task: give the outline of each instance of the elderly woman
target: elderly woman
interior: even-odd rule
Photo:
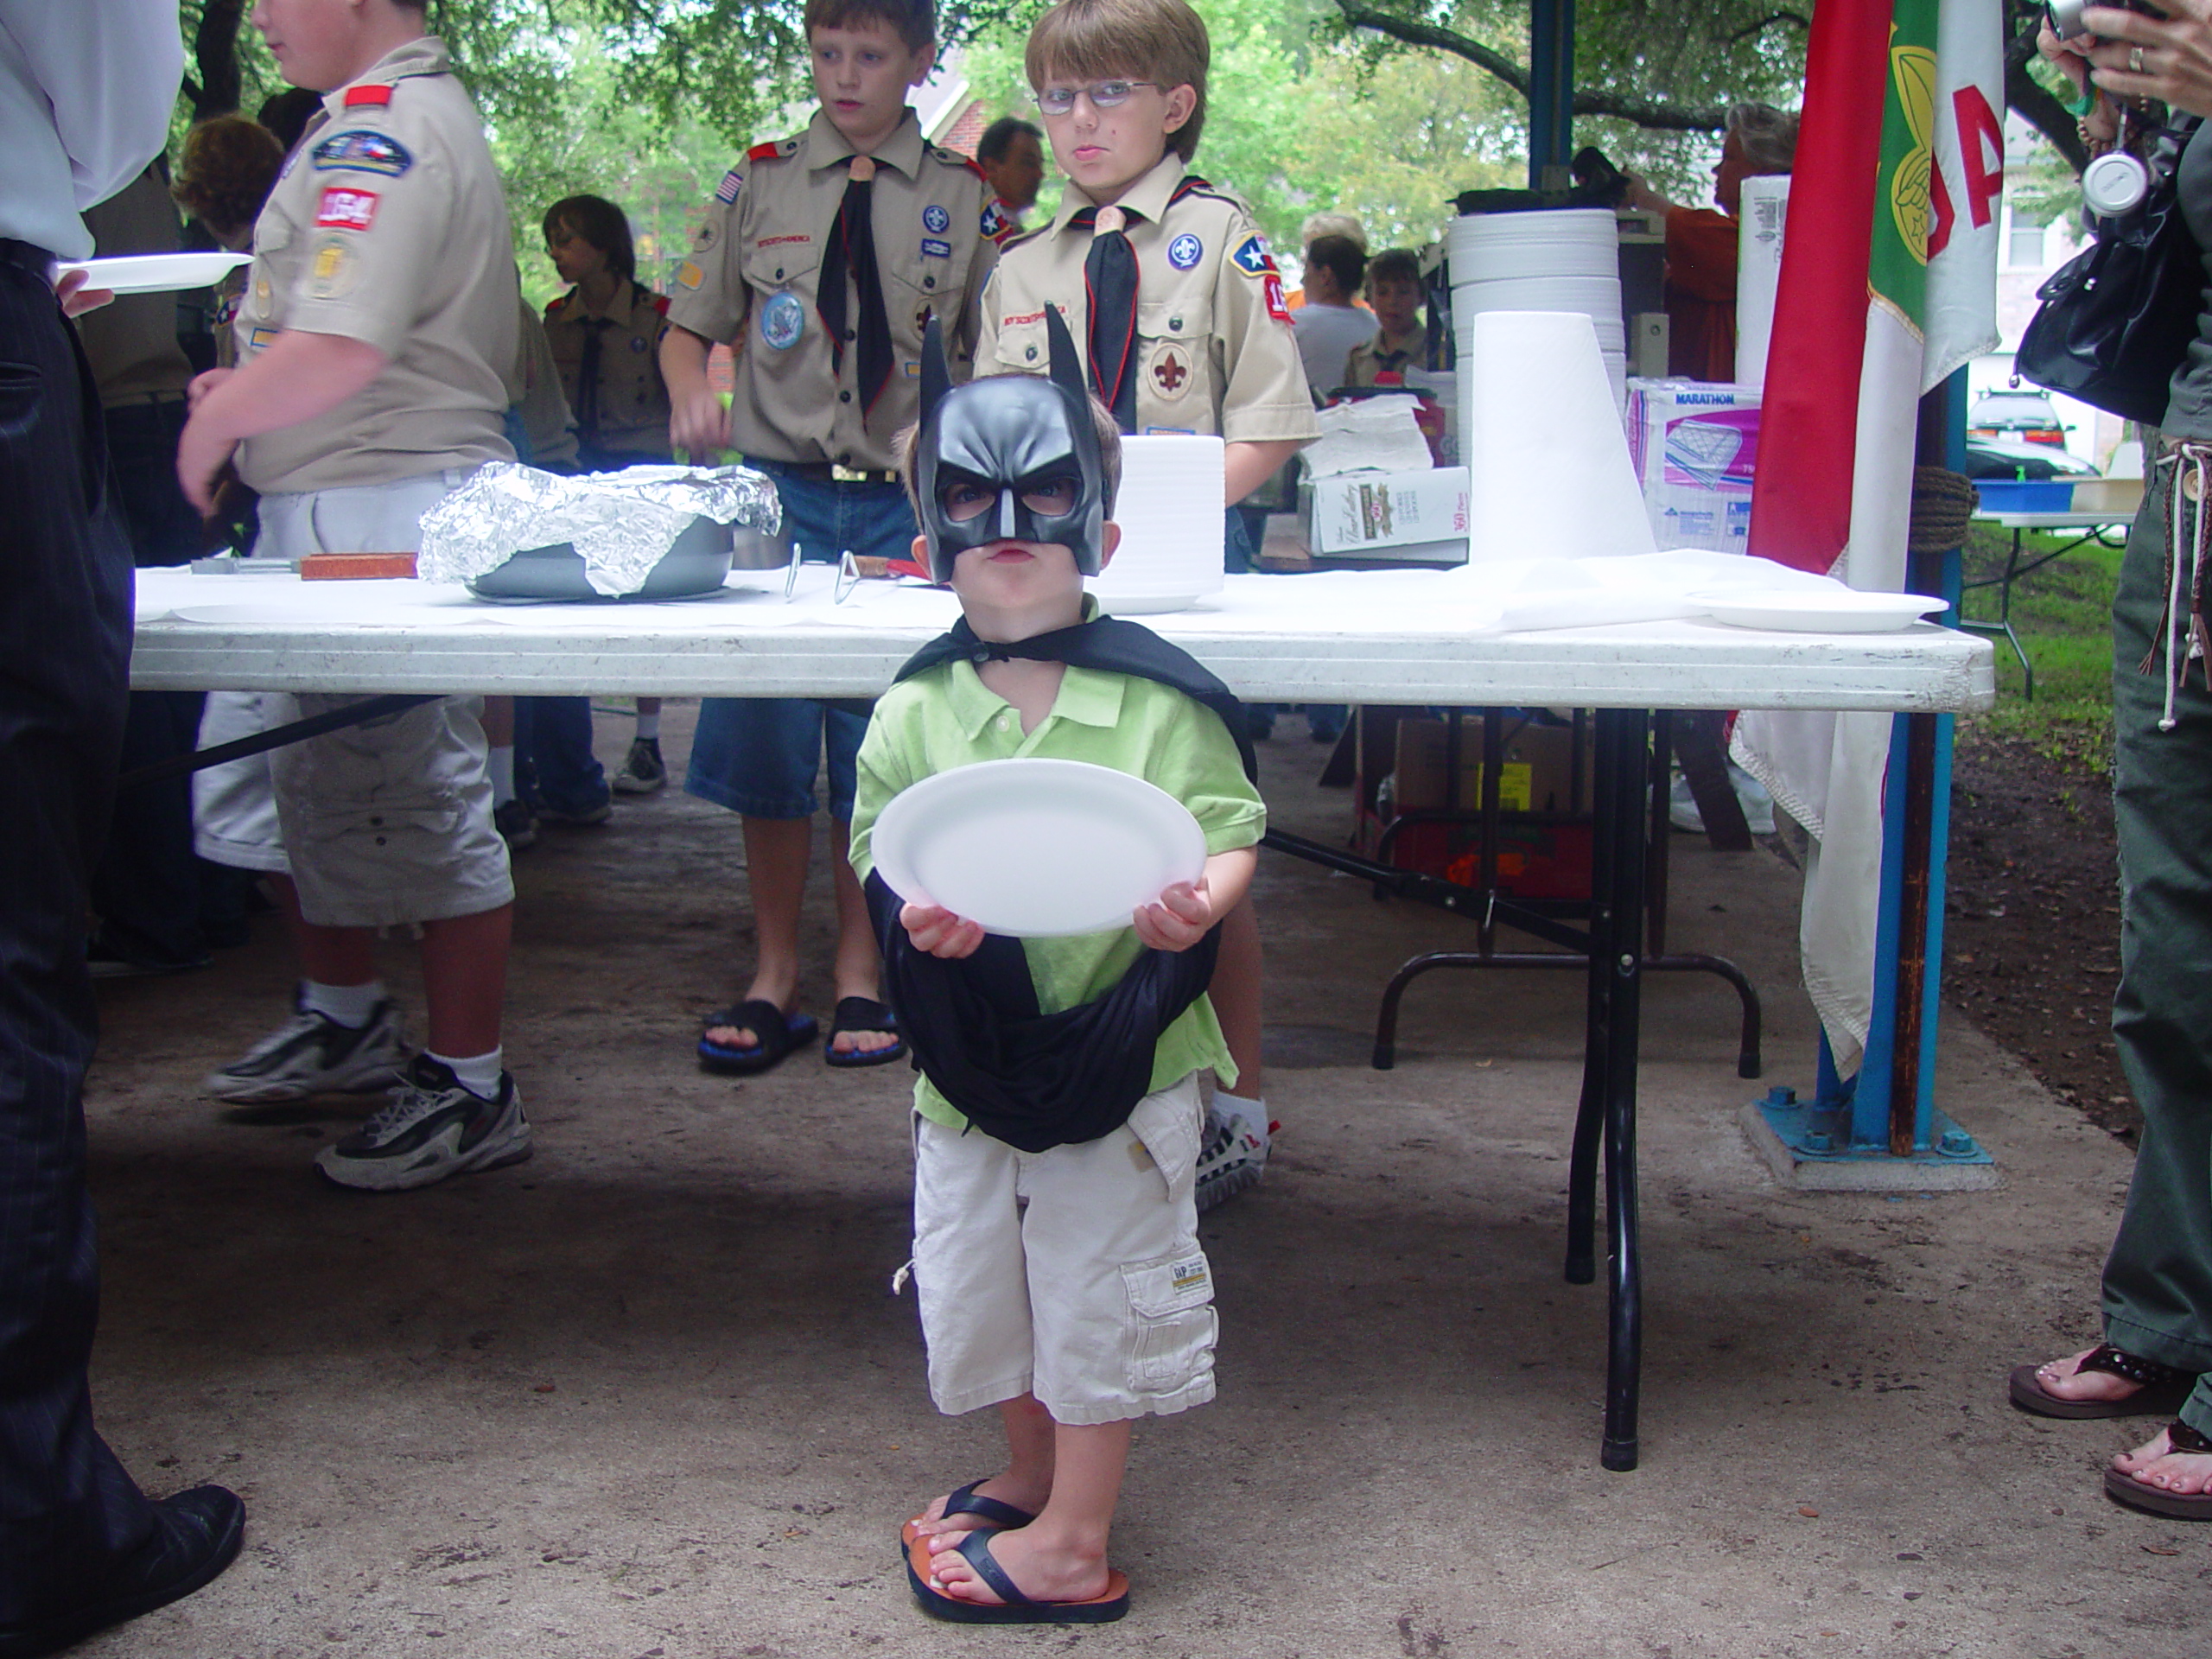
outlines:
[[[1669,323],[1669,373],[1702,381],[1726,383],[1733,380],[1741,184],[1746,177],[1788,174],[1792,170],[1800,118],[1763,104],[1739,103],[1728,110],[1721,154],[1713,171],[1716,211],[1675,205],[1639,179],[1633,183],[1629,200],[1633,207],[1666,213],[1666,312]]]
[[[2212,1520],[2212,693],[2191,639],[2199,639],[2212,487],[2212,320],[2200,319],[2200,339],[2173,374],[2153,483],[2127,542],[2113,607],[2114,801],[2122,886],[2122,965],[2113,1016],[2114,1039],[2145,1122],[2127,1202],[2102,1278],[2103,1343],[2080,1354],[2012,1374],[2015,1403],[2044,1415],[2075,1418],[2178,1414],[2142,1446],[2113,1459],[2104,1485],[2120,1501],[2176,1517]],[[2096,6],[2084,14],[2089,35],[2061,43],[2046,27],[2040,43],[2091,104],[2082,128],[2093,150],[2114,145],[2126,107],[2154,99],[2178,111],[2212,117],[2212,0],[2160,0],[2166,20]],[[2196,130],[2177,174],[2183,215],[2200,249],[2212,245],[2212,124]]]

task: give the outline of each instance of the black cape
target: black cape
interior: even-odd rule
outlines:
[[[1040,1013],[1020,940],[989,934],[969,957],[950,962],[914,949],[898,918],[904,901],[873,871],[866,885],[869,912],[885,962],[884,995],[912,1051],[914,1065],[976,1128],[1027,1153],[1096,1140],[1122,1126],[1149,1088],[1158,1038],[1203,994],[1211,980],[1218,950],[1218,925],[1186,952],[1145,950],[1105,996],[1055,1014]],[[1035,659],[1135,676],[1183,691],[1221,716],[1235,740],[1249,777],[1257,774],[1242,706],[1224,683],[1189,655],[1137,624],[1104,618],[1017,642],[985,642],[963,620],[912,657],[895,677],[900,682],[954,660]]]

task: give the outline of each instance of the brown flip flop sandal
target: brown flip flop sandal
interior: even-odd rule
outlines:
[[[2110,1497],[2131,1507],[2171,1517],[2196,1521],[2212,1521],[2212,1490],[2185,1495],[2152,1486],[2109,1466],[2104,1475],[2104,1488]],[[2212,1455],[2212,1440],[2178,1420],[2170,1424],[2165,1430],[2170,1451],[2186,1453]]]
[[[2119,1401],[2069,1401],[2049,1394],[2037,1380],[2038,1365],[2025,1364],[2014,1368],[2008,1377],[2011,1402],[2030,1412],[2054,1418],[2080,1420],[2166,1414],[2177,1411],[2193,1389],[2196,1379],[2192,1375],[2106,1344],[2100,1344],[2081,1361],[2075,1372],[2102,1371],[2139,1384],[2136,1393]]]

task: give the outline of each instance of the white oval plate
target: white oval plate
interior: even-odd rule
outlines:
[[[1019,938],[1063,937],[1118,930],[1129,925],[1132,912],[1177,881],[1196,881],[1205,870],[1205,842],[1198,823],[1179,802],[1141,778],[1104,767],[1066,760],[1028,758],[978,763],[936,774],[903,791],[886,807],[872,832],[874,864],[893,891],[912,902],[931,903],[979,923],[988,931]]]
[[[1757,594],[1717,592],[1690,596],[1716,620],[1736,626],[1773,631],[1818,632],[1893,632],[1930,614],[1949,609],[1947,601],[1918,594],[1847,591],[1793,595],[1786,593]]]
[[[250,263],[250,254],[222,251],[125,256],[62,263],[56,266],[56,276],[75,269],[87,272],[87,289],[111,290],[119,295],[178,291],[215,285],[238,266]]]

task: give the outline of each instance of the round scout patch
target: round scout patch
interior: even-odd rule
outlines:
[[[1170,264],[1178,270],[1188,270],[1195,267],[1203,257],[1204,249],[1202,241],[1196,235],[1186,232],[1177,237],[1169,245],[1167,255]]]
[[[1164,401],[1177,401],[1187,392],[1193,378],[1189,354],[1185,347],[1171,343],[1161,346],[1154,355],[1147,371],[1155,395]]]
[[[632,335],[629,342],[629,348],[633,354],[641,354],[647,350],[650,343],[644,336]]]
[[[950,221],[949,213],[941,206],[933,204],[924,208],[923,223],[925,228],[933,234],[941,235],[948,230]]]
[[[322,300],[341,297],[352,289],[357,272],[357,259],[350,241],[341,236],[331,235],[320,238],[313,246],[309,262],[309,294]]]
[[[804,330],[804,303],[793,293],[785,290],[770,296],[761,308],[760,333],[764,344],[778,351],[788,350],[798,342]]]

